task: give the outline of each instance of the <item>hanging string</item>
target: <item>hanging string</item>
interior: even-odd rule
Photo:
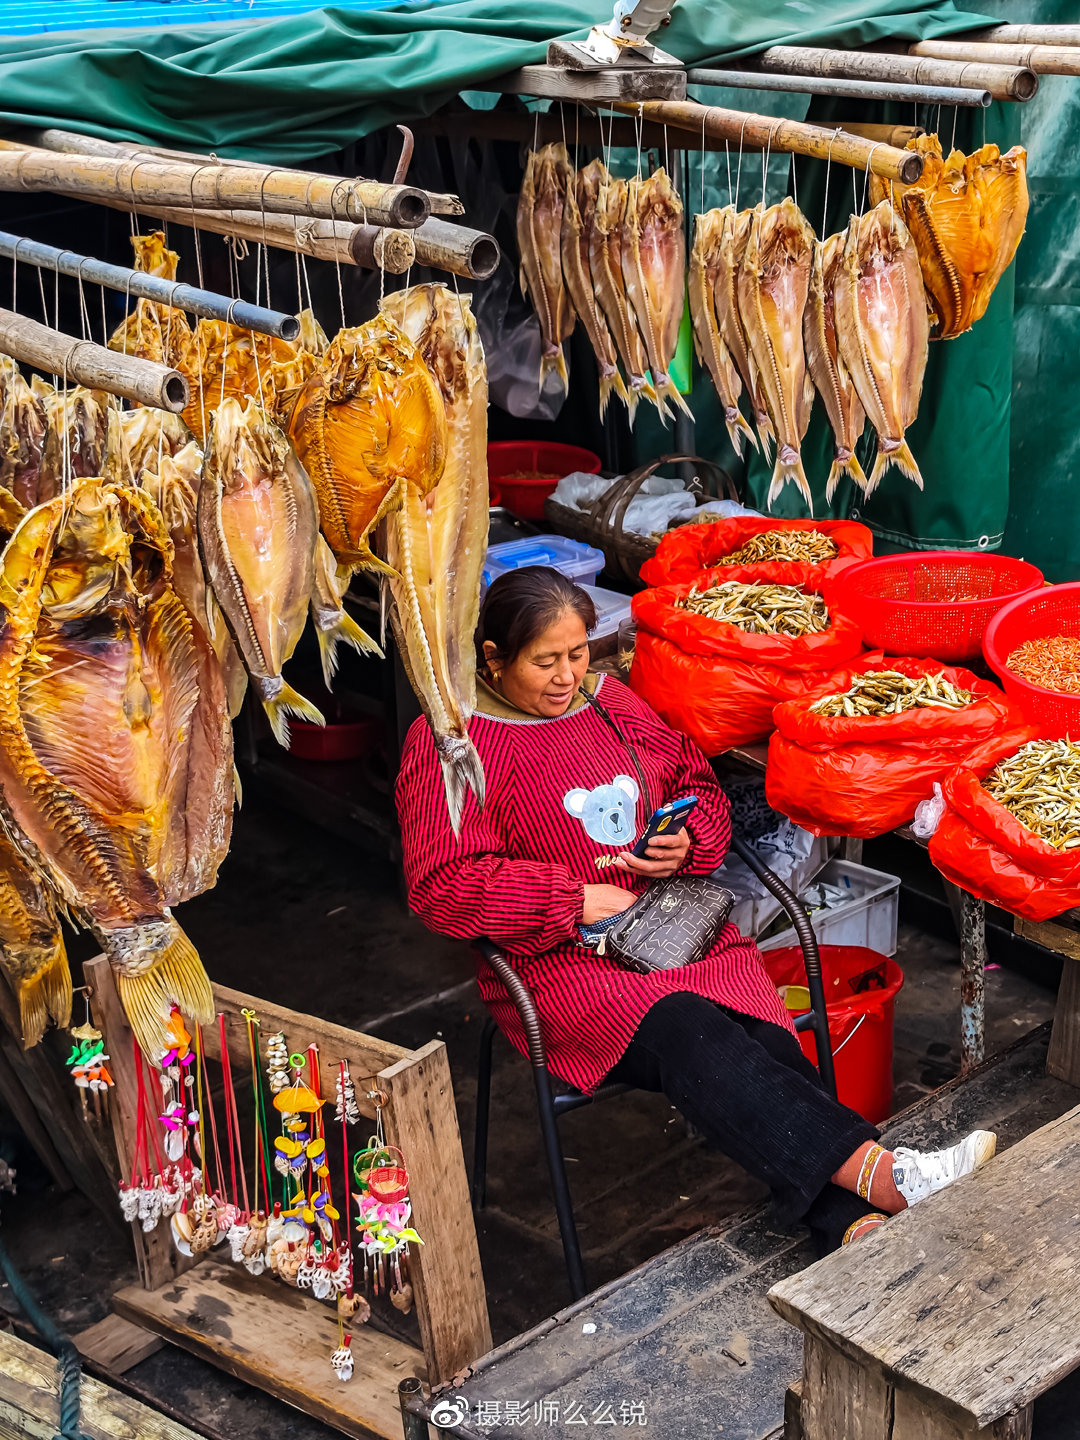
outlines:
[[[797,208],[798,206],[797,177],[795,160],[796,158],[795,153],[792,151],[790,169],[792,197]]]
[[[266,1120],[266,1106],[259,1061],[257,1031],[259,1023],[254,1011],[244,1010],[242,1014],[246,1024],[255,1112],[255,1147],[258,1163],[255,1174],[255,1202],[258,1209],[258,1179],[261,1171],[263,1184],[264,1210],[268,1214],[272,1205],[271,1191],[266,1161],[270,1149]]]
[[[828,220],[828,197],[831,168],[831,157],[832,149],[840,127],[837,127],[830,139],[827,155],[827,164],[824,185],[824,195],[821,233],[822,239],[826,235]]]
[[[957,125],[958,120],[959,106],[953,106],[954,111],[950,147],[950,153],[955,149]]]
[[[251,1213],[243,1159],[241,1134],[236,1097],[232,1076],[224,1012],[218,1016],[223,1080],[223,1095],[229,1132],[229,1157],[232,1182],[232,1201],[235,1206],[238,1201],[235,1171],[239,1168],[244,1212]],[[235,1143],[236,1163],[233,1158],[233,1147]]]
[[[874,142],[871,148],[867,161],[867,165],[864,174],[864,181],[861,207],[859,214],[865,213],[868,198],[869,184],[874,151],[884,142]]]
[[[345,1092],[347,1069],[346,1063],[343,1059],[339,1064],[338,1090],[342,1098],[343,1181],[344,1187],[344,1227],[346,1248],[348,1253],[349,1269],[346,1293],[350,1298],[353,1294],[354,1270],[353,1266],[350,1222],[351,1214],[351,1196],[349,1154],[348,1123],[346,1117]]]
[[[208,1163],[205,1138],[204,1079],[204,1063],[202,1049],[202,1027],[197,1022],[195,1028],[196,1099],[198,1118],[199,1153],[204,1173],[204,1192],[206,1188],[205,1173]]]
[[[637,112],[635,116],[636,158],[636,178],[640,181],[642,177],[642,154],[644,117],[643,116],[643,104],[639,101]]]
[[[738,200],[741,184],[741,172],[743,160],[745,128],[749,118],[748,114],[744,118],[740,128],[739,155],[736,175],[734,207],[738,211]],[[729,174],[729,184],[730,182],[730,172]]]
[[[335,216],[338,192],[341,184],[346,182],[340,182],[331,191],[330,207],[335,237],[334,256],[342,330],[346,327],[341,268],[340,258],[336,241],[337,229]],[[366,205],[363,205],[363,224],[367,225]],[[346,221],[348,218],[348,212],[346,203]]]
[[[203,1150],[204,1181],[203,1188],[205,1193],[224,1194],[224,1169],[221,1158],[215,1112],[212,1095],[205,1074],[205,1054],[202,1042],[201,1026],[197,1026],[198,1043],[197,1057],[203,1072],[200,1084],[204,1092],[206,1104],[209,1114],[213,1151],[213,1158],[216,1171],[216,1183],[210,1186],[207,1182],[210,1166],[210,1157]]]

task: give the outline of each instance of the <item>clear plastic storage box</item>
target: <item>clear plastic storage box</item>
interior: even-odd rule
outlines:
[[[810,913],[810,919],[820,944],[863,946],[886,956],[894,955],[897,948],[898,903],[900,882],[898,877],[841,859],[832,859],[817,876],[817,881],[849,891],[850,901]],[[786,928],[781,932],[758,940],[762,952],[798,944],[798,938],[793,928]]]
[[[590,545],[557,535],[535,535],[502,543],[489,548],[483,572],[483,582],[485,589],[499,574],[529,566],[547,566],[555,569],[577,584],[591,587],[605,564],[603,553]]]
[[[620,625],[631,618],[631,596],[582,583],[582,588],[588,593],[594,604],[597,616],[597,625],[589,638],[594,642],[608,637],[618,635]]]

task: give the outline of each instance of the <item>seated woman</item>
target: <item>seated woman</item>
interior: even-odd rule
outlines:
[[[697,745],[669,728],[619,680],[589,672],[588,633],[597,623],[589,595],[552,569],[531,567],[499,576],[485,595],[477,634],[478,698],[469,732],[483,761],[488,790],[482,810],[469,795],[458,838],[449,825],[437,752],[426,724],[418,719],[405,741],[397,793],[410,905],[433,931],[467,940],[486,936],[501,947],[534,996],[553,1073],[589,1093],[605,1080],[663,1092],[708,1141],[770,1186],[781,1222],[805,1221],[823,1252],[857,1236],[983,1163],[994,1152],[995,1136],[979,1131],[943,1152],[883,1151],[875,1127],[825,1093],[815,1067],[804,1058],[787,1013],[753,943],[727,924],[704,959],[690,966],[641,975],[585,943],[588,928],[624,911],[653,880],[676,873],[709,874],[722,863],[730,842],[729,804]],[[641,860],[628,853],[649,819],[643,787],[652,806],[693,793],[700,801],[681,834],[656,837]],[[480,963],[479,990],[503,1032],[523,1055],[528,1047],[518,1013],[489,966]]]

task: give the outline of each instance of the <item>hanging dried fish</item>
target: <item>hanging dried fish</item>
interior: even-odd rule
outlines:
[[[0,485],[13,494],[23,507],[31,508],[39,502],[39,484],[47,425],[47,415],[42,393],[28,384],[13,360],[0,356]]]
[[[133,311],[113,333],[108,342],[108,349],[171,366],[182,360],[191,342],[191,330],[186,316],[182,310],[140,297]],[[131,242],[135,252],[135,269],[169,281],[175,281],[179,257],[178,253],[167,248],[163,231],[154,231],[147,235],[132,235]]]
[[[562,270],[571,301],[586,331],[596,359],[599,373],[599,413],[603,419],[612,391],[629,406],[625,384],[618,370],[616,350],[593,284],[590,263],[597,199],[601,182],[602,161],[593,161],[586,169],[572,174],[566,190],[561,236]]]
[[[924,156],[924,170],[916,185],[891,187],[877,177],[871,178],[871,190],[875,203],[888,198],[900,208],[917,250],[934,323],[931,339],[951,338],[967,331],[984,314],[995,286],[1013,259],[1024,232],[1029,205],[1026,176],[1027,152],[1017,145],[1003,156],[996,144],[986,144],[969,156],[956,149],[945,160],[938,135],[921,135],[907,145]]]
[[[918,257],[908,229],[886,200],[862,216],[851,216],[845,239],[842,264],[837,274],[834,290],[838,352],[850,374],[861,403],[878,436],[878,453],[866,487],[867,495],[875,491],[890,463],[923,489],[921,474],[904,436],[917,414],[928,353],[929,325]]]
[[[62,1028],[71,1023],[72,983],[65,945],[51,894],[39,875],[35,874],[0,826],[0,969],[18,1004],[23,1047],[28,1049],[39,1042],[50,1020]]]
[[[347,566],[339,566],[326,540],[319,533],[316,543],[313,587],[309,602],[311,616],[319,643],[321,664],[325,685],[330,690],[338,668],[338,649],[342,642],[360,653],[382,656],[382,649],[352,618],[344,608],[344,599],[350,585],[352,570]]]
[[[1041,839],[1056,849],[1069,851],[1080,848],[1080,745],[1067,740],[1049,741],[1036,740],[1022,747],[1012,756],[999,762],[982,782],[987,792]]]
[[[815,385],[824,402],[834,437],[834,456],[827,481],[826,500],[831,501],[842,476],[847,476],[864,492],[867,486],[865,475],[854,451],[865,425],[865,413],[847,367],[838,351],[836,328],[834,288],[843,258],[844,234],[837,234],[815,244],[809,295],[803,321],[804,344],[808,369]]]
[[[57,390],[35,375],[31,389],[43,405],[47,423],[36,498],[39,503],[60,493],[68,479],[110,477],[118,479],[125,478],[121,461],[123,449],[118,410],[107,393],[77,386],[65,391]]]
[[[945,679],[942,673],[911,677],[895,670],[872,671],[855,676],[846,691],[822,697],[810,707],[813,712],[828,716],[875,716],[895,714],[918,708],[936,708],[959,709],[971,704],[975,698],[973,694]]]
[[[780,204],[755,212],[738,277],[739,312],[778,446],[768,497],[769,508],[788,480],[795,483],[810,507],[813,499],[799,451],[809,423],[815,389],[806,365],[803,337],[803,317],[809,291],[814,244],[814,232],[791,198],[785,198]]]
[[[520,278],[522,293],[531,300],[539,322],[542,342],[539,385],[542,391],[546,375],[554,369],[565,391],[569,385],[563,343],[573,331],[576,319],[572,303],[565,284],[561,262],[561,238],[565,198],[573,173],[564,143],[544,145],[540,151],[529,151],[518,204],[516,226],[521,263]]]
[[[305,626],[313,586],[318,513],[311,483],[284,434],[250,398],[242,402],[229,397],[216,411],[209,438],[198,499],[197,522],[200,552],[211,584],[279,744],[288,745],[288,714],[315,724],[325,723],[318,709],[284,680],[281,669],[291,656]]]
[[[623,268],[623,221],[625,214],[628,188],[625,180],[613,179],[600,161],[593,161],[584,173],[591,174],[597,187],[592,233],[590,239],[590,267],[595,294],[608,321],[629,386],[627,402],[631,426],[639,400],[643,396],[656,404],[655,390],[646,376],[648,359],[627,294]]]
[[[749,210],[738,212],[730,205],[721,210],[718,269],[714,287],[714,301],[721,336],[745,386],[764,456],[771,460],[774,436],[772,423],[759,382],[756,366],[749,347],[739,308],[738,281],[755,212]]]
[[[444,407],[447,439],[443,475],[431,490],[409,484],[403,506],[388,517],[386,558],[395,572],[388,580],[395,604],[391,614],[399,651],[433,733],[442,768],[448,809],[454,831],[458,830],[468,787],[482,806],[485,793],[484,771],[467,729],[475,707],[475,632],[478,620],[482,568],[486,552],[489,512],[487,476],[487,381],[484,353],[468,300],[437,284],[398,292],[384,301],[384,309],[417,347],[436,380]]]
[[[724,211],[714,209],[695,216],[693,245],[689,265],[688,295],[696,351],[699,361],[708,371],[722,402],[728,435],[736,454],[741,457],[744,437],[757,449],[757,440],[739,409],[738,401],[742,386],[740,376],[720,331],[716,306],[716,288],[721,266],[721,241],[724,222]]]
[[[685,249],[682,202],[662,167],[646,179],[634,178],[629,181],[623,220],[621,254],[626,293],[636,317],[638,329],[644,341],[658,408],[665,421],[669,413],[666,401],[672,401],[688,415],[692,413],[668,374],[677,346],[685,299]]]
[[[805,592],[795,587],[771,584],[758,584],[729,581],[699,591],[695,585],[685,597],[676,601],[677,607],[732,625],[754,634],[777,634],[797,637],[827,630],[831,622],[822,596]]]
[[[119,417],[127,463],[130,467],[132,483],[139,483],[143,470],[157,471],[160,456],[174,457],[193,441],[194,437],[181,416],[155,408],[142,406],[121,412]]]

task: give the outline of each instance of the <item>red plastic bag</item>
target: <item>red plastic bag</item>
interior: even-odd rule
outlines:
[[[919,802],[932,794],[934,785],[959,765],[988,768],[1037,734],[999,687],[962,668],[944,666],[930,659],[890,658],[863,669],[894,669],[912,678],[939,673],[951,683],[979,697],[963,710],[920,708],[886,716],[847,717],[815,714],[812,699],[798,699],[776,706],[766,774],[766,798],[772,807],[814,834],[872,838],[910,822]],[[840,692],[852,683],[850,673],[836,688]]]
[[[964,766],[946,777],[942,787],[947,809],[929,843],[929,857],[943,876],[972,894],[1030,921],[1045,921],[1080,903],[1080,852],[1061,851],[1047,844],[1019,821],[983,788],[979,772]],[[982,776],[992,767],[981,767]]]
[[[663,536],[654,555],[641,566],[640,577],[648,587],[691,581],[703,570],[718,566],[724,557],[761,532],[772,530],[816,530],[831,537],[839,551],[832,560],[819,564],[803,562],[777,561],[723,567],[727,580],[818,586],[827,574],[834,574],[851,564],[872,558],[872,534],[866,526],[850,520],[813,520],[751,516],[738,516],[721,520],[680,526]]]
[[[685,596],[693,586],[684,583],[642,591],[632,599],[633,614],[638,626],[634,660],[629,679],[630,686],[673,728],[693,738],[707,756],[765,739],[772,732],[772,711],[779,701],[821,693],[839,668],[850,665],[862,652],[862,633],[852,620],[834,615],[829,630],[800,637],[754,634],[675,606],[675,601]],[[696,584],[703,589],[733,578],[725,569],[699,574]],[[820,594],[820,584],[802,587]]]

